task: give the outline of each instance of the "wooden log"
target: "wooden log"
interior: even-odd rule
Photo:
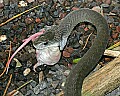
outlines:
[[[120,51],[110,50],[105,50],[104,55],[115,57],[118,57],[120,55]]]
[[[120,86],[120,55],[119,57],[114,59],[114,60],[110,62],[106,65],[97,71],[91,74],[87,77],[86,78],[83,83],[83,85],[82,96],[104,96],[106,93],[110,92],[116,88]]]

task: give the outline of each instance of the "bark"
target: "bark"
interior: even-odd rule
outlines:
[[[116,88],[120,86],[120,55],[119,57],[114,59],[114,60],[110,62],[106,65],[97,71],[93,73],[87,77],[86,78],[84,81],[83,85],[82,96],[103,96],[107,93],[110,92]]]
[[[120,55],[120,51],[109,50],[105,50],[104,55],[115,57],[118,57]]]

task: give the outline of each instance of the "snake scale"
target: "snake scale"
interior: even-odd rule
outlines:
[[[65,91],[64,96],[81,96],[81,92],[83,81],[88,74],[94,69],[97,64],[97,63],[103,54],[107,44],[109,36],[109,32],[107,23],[103,16],[100,14],[92,10],[85,8],[82,9],[73,11],[66,16],[57,27],[54,27],[46,31],[43,35],[36,39],[36,40],[34,43],[34,45],[40,48],[41,50],[51,46],[52,45],[59,46],[62,51],[65,45],[66,45],[67,39],[71,33],[71,32],[76,25],[81,22],[89,22],[93,24],[96,27],[97,31],[97,35],[92,46],[91,47],[76,65],[71,71],[66,81],[65,86]],[[38,45],[40,46],[37,46]]]

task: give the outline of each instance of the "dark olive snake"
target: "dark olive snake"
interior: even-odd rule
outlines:
[[[81,96],[81,92],[83,81],[85,78],[93,69],[97,64],[97,63],[103,54],[105,50],[108,40],[109,36],[109,32],[107,23],[103,16],[95,11],[88,9],[82,8],[84,9],[77,10],[70,13],[64,18],[58,26],[47,31],[43,36],[39,37],[35,43],[35,45],[39,43],[40,44],[41,48],[42,49],[43,47],[43,49],[50,46],[51,45],[56,43],[56,46],[60,46],[60,48],[62,51],[67,41],[67,39],[71,33],[73,29],[78,23],[83,22],[87,22],[91,23],[96,27],[97,31],[97,35],[92,46],[91,47],[76,65],[71,71],[66,81],[65,86],[65,92],[64,96]],[[45,45],[43,46],[41,46],[41,45]],[[44,42],[46,43],[43,43]]]

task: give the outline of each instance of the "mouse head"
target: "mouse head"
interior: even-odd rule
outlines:
[[[52,29],[48,29],[45,33],[41,35],[33,41],[33,44],[36,49],[42,49],[52,46],[57,46],[60,44],[55,43],[54,40],[55,33],[53,29],[55,28],[50,28]]]

